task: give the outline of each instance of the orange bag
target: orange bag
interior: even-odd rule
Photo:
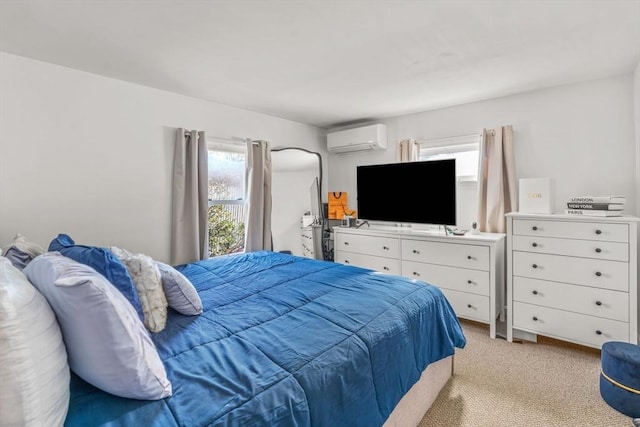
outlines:
[[[329,192],[328,199],[328,219],[337,219],[341,220],[346,215],[355,217],[357,211],[348,209],[347,192]]]

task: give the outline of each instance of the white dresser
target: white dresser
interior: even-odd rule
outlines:
[[[622,341],[638,344],[638,289],[637,278],[638,250],[637,245],[638,217],[577,217],[566,215],[550,215],[510,213],[507,217],[507,337],[510,342],[517,331],[543,335],[592,347],[600,348],[605,341]]]
[[[490,337],[496,338],[496,319],[504,313],[505,301],[504,261],[505,251],[505,234],[493,233],[483,233],[475,235],[455,236],[445,236],[442,231],[423,230],[400,227],[350,228],[334,227],[335,262],[368,268],[378,271],[420,280],[439,287],[443,292],[459,317],[474,320],[490,324]]]
[[[304,215],[301,219],[300,225],[301,243],[302,256],[308,258],[323,259],[321,236],[322,236],[322,227],[317,222],[317,217],[310,215]]]

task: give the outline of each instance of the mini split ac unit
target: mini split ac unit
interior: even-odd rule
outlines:
[[[335,154],[340,154],[350,152],[360,151],[379,150],[386,149],[387,145],[387,137],[386,126],[382,124],[374,124],[360,127],[331,132],[327,133],[327,147],[329,152]]]

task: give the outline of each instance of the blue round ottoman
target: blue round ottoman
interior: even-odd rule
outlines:
[[[600,395],[611,407],[628,416],[634,418],[640,417],[640,346],[624,342],[612,341],[603,343],[601,351]]]

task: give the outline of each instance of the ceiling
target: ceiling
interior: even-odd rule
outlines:
[[[0,5],[0,50],[97,74],[314,125],[326,127],[407,114],[536,89],[631,72],[640,60],[640,0],[523,0],[441,1],[397,0],[197,1],[1,0]]]

